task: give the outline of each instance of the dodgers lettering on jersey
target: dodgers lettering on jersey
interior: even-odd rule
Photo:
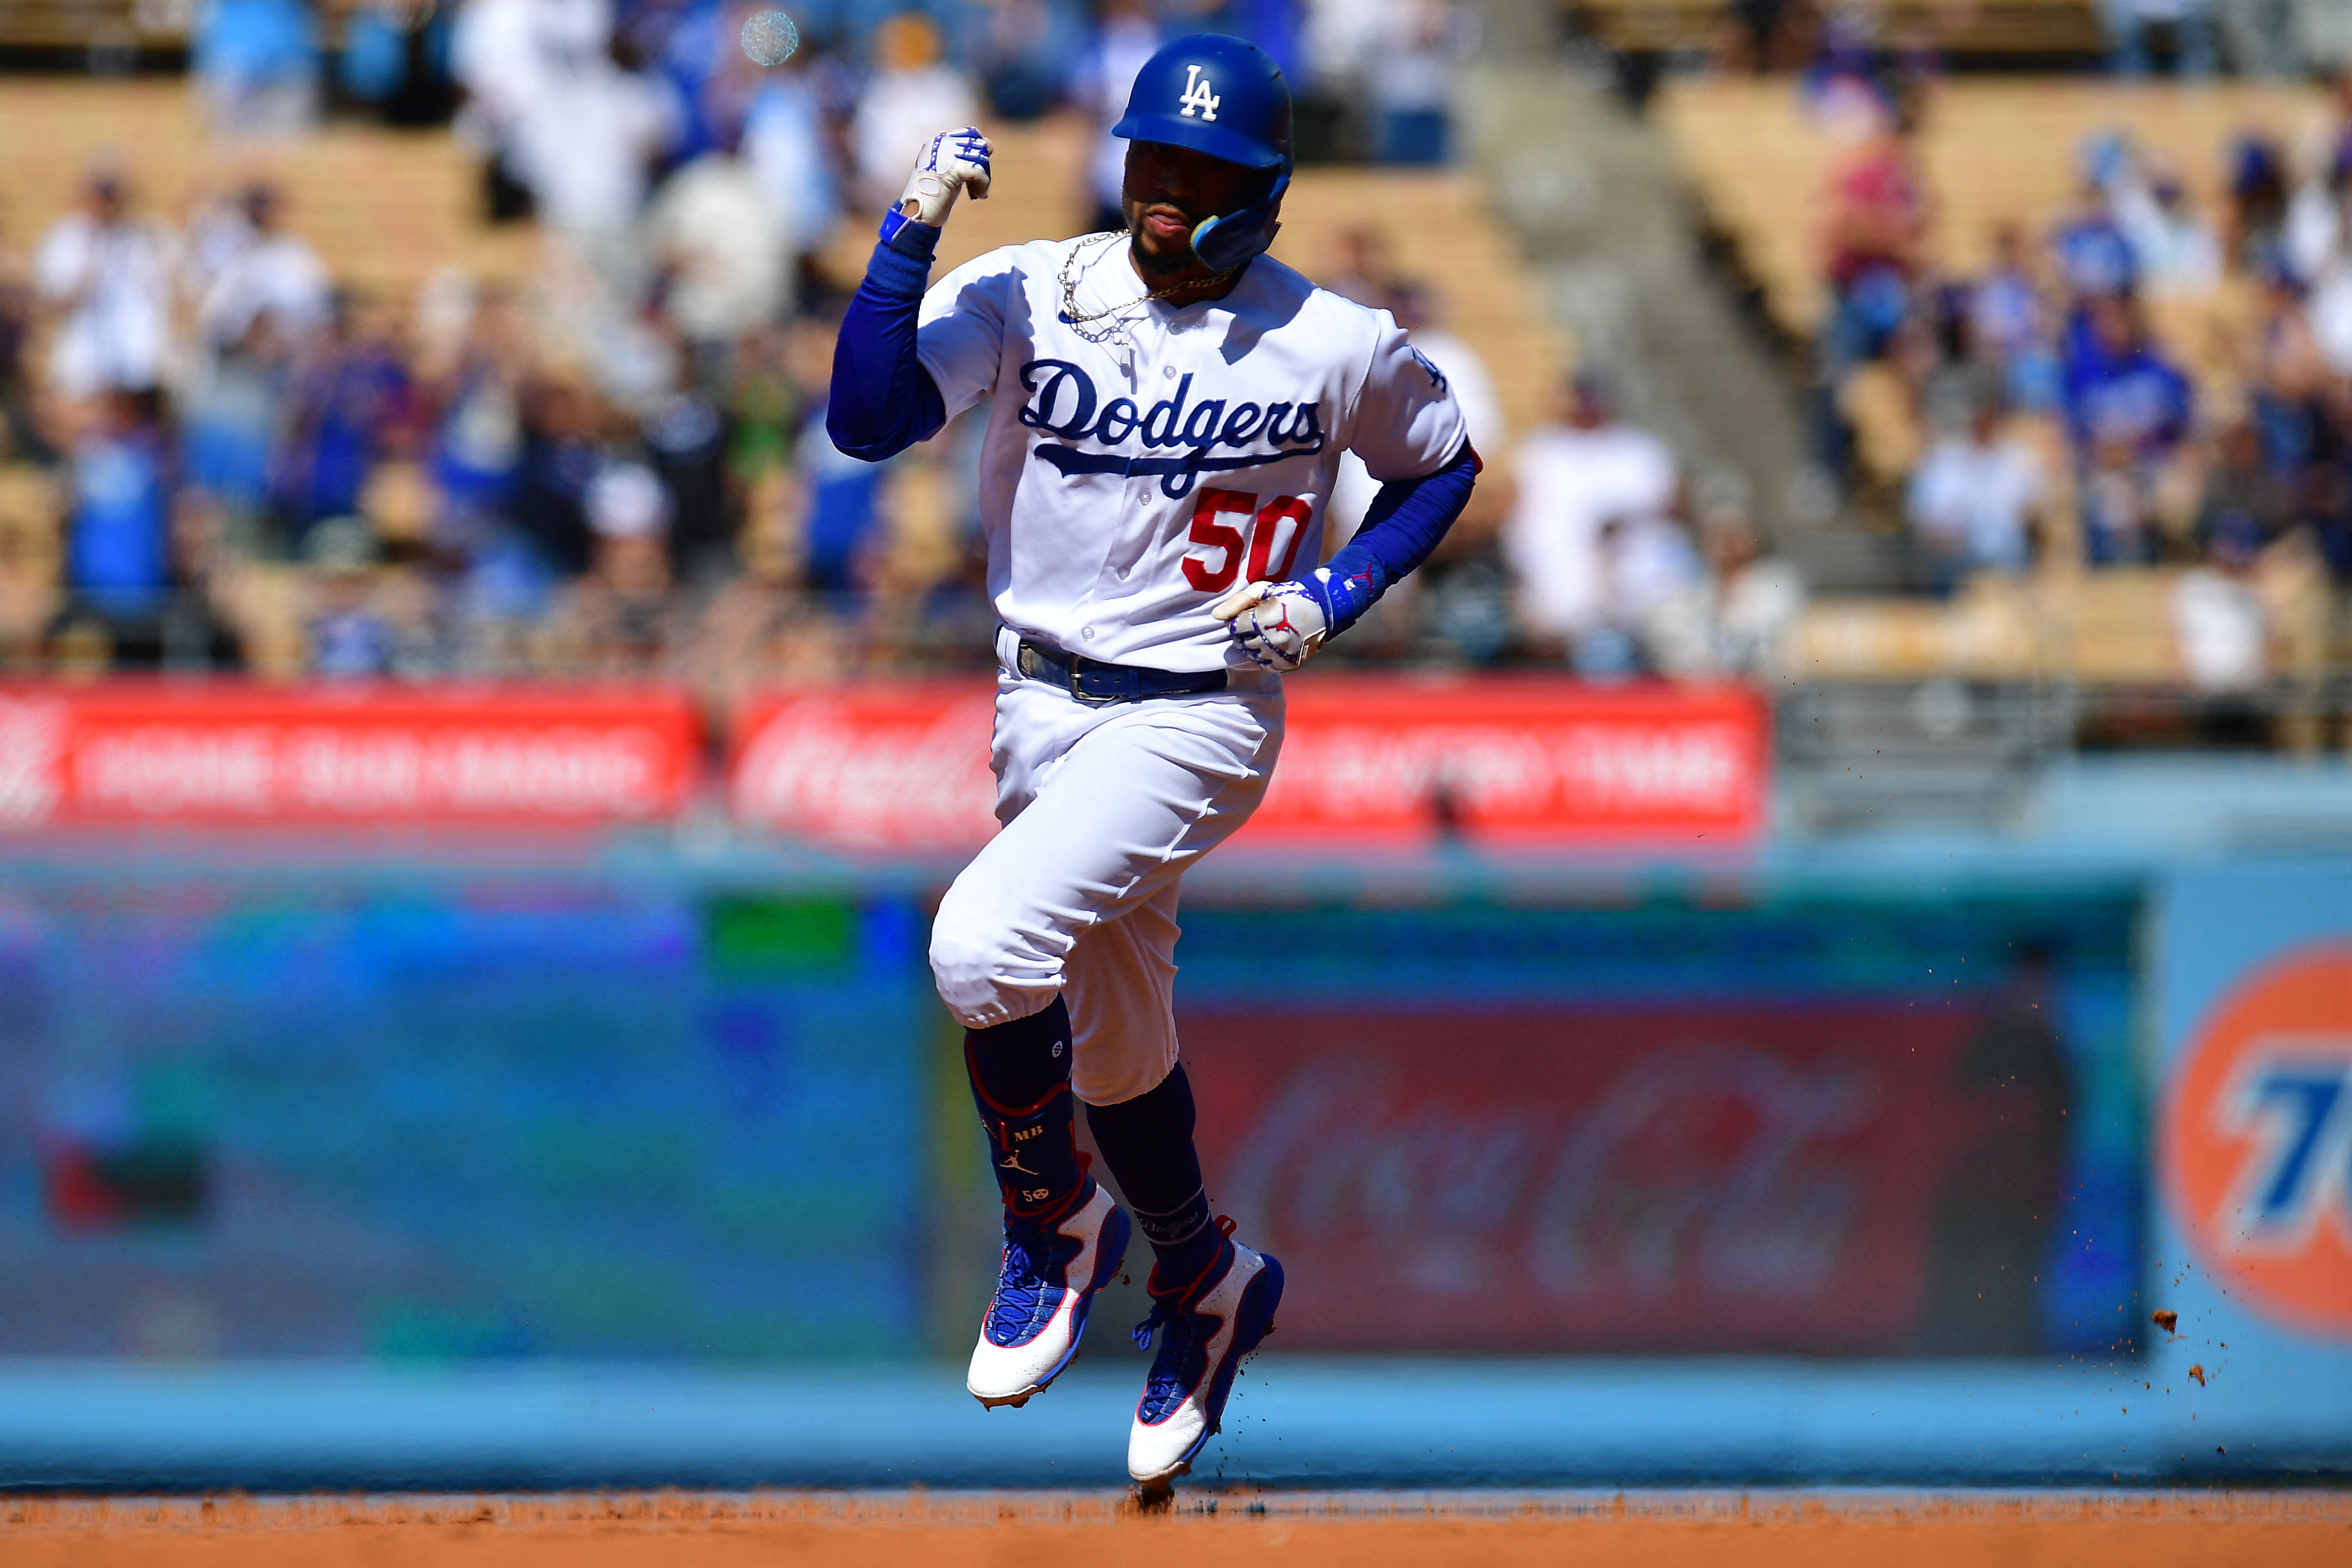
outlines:
[[[1323,518],[1341,452],[1353,450],[1382,482],[1435,472],[1465,439],[1462,416],[1443,377],[1413,350],[1391,318],[1327,292],[1269,256],[1257,258],[1226,298],[1176,309],[1157,301],[1129,313],[1127,346],[1090,342],[1061,319],[1060,271],[1080,240],[1008,246],[954,269],[928,292],[919,316],[919,355],[952,416],[993,393],[982,445],[979,504],[989,543],[989,590],[999,618],[1017,632],[1094,659],[1180,671],[1252,666],[1208,608],[1240,581],[1292,578],[1324,559]],[[1134,300],[1144,292],[1121,240],[1084,245],[1076,301],[1081,316]]]

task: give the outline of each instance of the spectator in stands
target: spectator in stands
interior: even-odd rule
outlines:
[[[1475,32],[1466,15],[1445,0],[1386,0],[1384,34],[1371,56],[1367,75],[1376,162],[1395,164],[1436,164],[1450,158],[1451,92],[1454,65],[1475,44]]]
[[[228,134],[290,134],[309,126],[317,110],[320,47],[312,12],[301,0],[204,0],[195,9],[191,39],[191,68],[215,130]]]
[[[1126,227],[1121,204],[1127,141],[1110,135],[1110,127],[1123,115],[1135,77],[1160,43],[1161,32],[1146,0],[1100,0],[1097,28],[1080,63],[1072,100],[1090,115],[1096,125],[1095,143],[1087,164],[1088,199],[1093,214],[1088,225],[1092,231],[1112,231]]]
[[[245,662],[244,635],[227,590],[234,585],[239,556],[228,535],[232,517],[215,498],[200,488],[183,484],[170,506],[170,549],[173,591],[160,620],[159,663],[167,671],[190,673],[239,670]]]
[[[2074,204],[2053,228],[2051,244],[2058,281],[2071,307],[2088,299],[2133,292],[2139,286],[2139,259],[2115,212],[2113,193],[2128,177],[2131,152],[2120,138],[2104,133],[2087,141],[2081,152],[2082,177]]]
[[[2201,78],[2212,76],[2216,63],[2210,0],[2100,0],[2099,12],[2111,44],[2113,69],[2120,76],[2141,78],[2151,72],[2151,57],[2148,44],[2151,29],[2161,29],[2170,36],[2175,72],[2183,78]]]
[[[1933,212],[1916,157],[1918,110],[1916,97],[1906,94],[1880,117],[1875,133],[1835,171],[1830,183],[1823,245],[1831,301],[1818,350],[1817,417],[1822,460],[1834,472],[1843,472],[1851,459],[1852,439],[1837,403],[1838,393],[1855,367],[1884,355],[1908,315],[1913,281],[1922,264]]]
[[[2295,15],[2296,0],[2218,0],[2220,26],[2234,71],[2241,78],[2262,80],[2284,79],[2300,75],[2304,68]]]
[[[192,219],[183,277],[194,308],[196,352],[181,386],[184,476],[225,504],[245,527],[268,505],[271,460],[284,421],[288,381],[294,366],[331,313],[331,284],[324,264],[307,243],[281,226],[278,194],[270,186],[256,182],[230,201],[206,204]]]
[[[339,87],[352,99],[373,106],[386,125],[418,127],[446,123],[455,104],[449,61],[453,26],[450,10],[433,0],[362,0],[347,12],[338,64]]]
[[[920,12],[906,11],[889,18],[877,30],[873,43],[875,72],[857,101],[854,128],[859,203],[864,211],[881,213],[898,198],[906,181],[908,165],[920,145],[939,131],[977,122],[980,105],[965,74],[941,59],[941,41],[937,25]]]
[[[2251,133],[2241,136],[2230,155],[2227,182],[2228,204],[2224,241],[2226,262],[2234,270],[2255,273],[2274,264],[2281,254],[2292,195],[2288,162],[2281,146],[2266,136]]]
[[[2149,340],[2137,302],[2126,296],[2107,296],[2089,300],[2066,367],[2066,410],[2069,431],[2082,466],[2086,550],[2094,565],[2151,560],[2157,549],[2156,506],[2158,486],[2190,434],[2194,397],[2187,379]]]
[[[274,486],[281,517],[290,538],[298,542],[317,520],[355,512],[371,467],[389,447],[414,444],[415,411],[412,379],[388,311],[375,300],[348,292],[334,299],[328,326],[298,366],[288,401],[288,432],[280,449]]]
[[[1725,498],[1706,508],[1699,535],[1706,568],[1704,575],[1664,601],[1651,613],[1643,632],[1650,663],[1661,672],[1682,679],[1764,678],[1775,673],[1781,643],[1802,606],[1806,591],[1801,575],[1788,561],[1769,555],[1745,506]]]
[[[2238,420],[2225,426],[2215,439],[2197,511],[2194,536],[2200,549],[2210,549],[2212,541],[2228,529],[2249,530],[2261,546],[2273,544],[2293,528],[2306,498],[2304,472],[2293,468],[2283,472],[2268,461],[2262,433],[2251,420]]]
[[[1678,482],[1672,453],[1662,439],[1617,417],[1607,385],[1596,373],[1581,372],[1566,384],[1555,419],[1523,434],[1515,454],[1516,501],[1501,534],[1504,552],[1517,581],[1520,621],[1538,647],[1574,651],[1595,639],[1593,660],[1622,653],[1625,634],[1610,631],[1610,562],[1603,557],[1603,532],[1612,525],[1671,514]]]
[[[1086,44],[1086,17],[1078,0],[989,0],[980,9],[971,55],[992,113],[1014,120],[1033,120],[1060,104]]]
[[[784,67],[765,71],[744,112],[739,152],[755,172],[777,215],[782,233],[797,256],[820,247],[839,220],[842,197],[839,163],[806,60],[798,53]]]
[[[2182,667],[2191,689],[2205,699],[2201,728],[2208,744],[2259,744],[2267,727],[2259,706],[2252,699],[2268,682],[2272,672],[2272,632],[2268,611],[2252,577],[2259,548],[2252,528],[2232,520],[2217,528],[2210,541],[2205,562],[2181,575],[2170,591],[2168,606]]]
[[[313,605],[306,624],[309,674],[328,680],[375,679],[394,672],[397,642],[395,631],[373,604],[373,574],[381,555],[380,541],[363,518],[340,516],[320,521],[302,541],[308,584]]]
[[[2340,266],[2347,257],[2347,185],[2352,185],[2352,141],[2339,140],[2329,151],[2326,162],[2294,191],[2281,229],[2280,252],[2286,266],[2306,285],[2314,285]]]
[[[433,375],[426,391],[434,416],[427,445],[430,476],[445,499],[435,544],[453,566],[464,567],[504,530],[523,457],[522,395],[530,368],[529,345],[519,303],[507,289],[491,287],[470,298],[457,350]]]
[[[114,641],[121,643],[130,626],[152,623],[171,587],[169,484],[161,395],[152,390],[115,390],[100,398],[70,450],[69,469],[71,507],[67,558],[67,582],[78,604],[113,628]]]
[[[47,445],[35,421],[32,389],[26,371],[26,350],[35,322],[36,296],[29,262],[13,244],[5,224],[5,209],[0,207],[0,464],[48,457]]]
[[[269,183],[255,183],[240,193],[233,217],[213,224],[196,309],[198,332],[205,346],[215,351],[234,348],[257,357],[284,359],[299,349],[329,319],[332,291],[327,269],[312,246],[282,225],[280,196]]]
[[[176,262],[176,244],[165,227],[133,216],[128,182],[119,171],[102,166],[88,176],[81,209],[60,218],[44,234],[33,258],[33,281],[45,313],[54,323],[47,370],[49,391],[70,401],[98,398],[114,391],[142,392],[160,385],[170,344],[172,288]]]
[[[592,537],[586,501],[589,486],[607,460],[604,439],[613,418],[576,373],[544,370],[527,389],[523,402],[523,443],[510,516],[536,569],[560,578],[577,576],[590,565]]]
[[[674,574],[686,582],[704,586],[731,570],[736,506],[728,477],[729,434],[724,411],[716,395],[689,382],[671,391],[639,419],[637,431],[647,463],[665,488],[670,521],[667,532]]]
[[[653,164],[680,136],[682,109],[670,84],[644,68],[621,34],[592,55],[549,65],[545,88],[529,102],[518,130],[518,141],[539,219],[604,291],[605,306],[623,310],[636,298],[644,281],[635,231],[644,205]]]
[[[645,242],[663,293],[665,309],[708,381],[723,377],[725,351],[743,333],[777,319],[789,305],[787,260],[798,249],[768,188],[748,161],[715,147],[673,172],[663,184],[646,217]]]
[[[1970,348],[1997,369],[2004,401],[2022,413],[2043,413],[2060,402],[2062,376],[2057,351],[2055,324],[2032,267],[2024,231],[2016,224],[2002,224],[1993,232],[1991,266],[1970,288],[1966,305]]]
[[[2032,562],[2033,539],[2047,501],[2047,485],[2039,456],[2026,441],[2003,432],[2000,404],[1988,399],[1973,410],[1965,428],[1938,438],[1910,476],[1906,509],[1927,586],[1937,594],[1948,594],[1970,574],[1981,570],[2021,572]]]
[[[548,631],[561,663],[604,675],[645,675],[658,672],[672,643],[674,606],[666,534],[670,521],[667,498],[657,477],[641,464],[625,461],[607,464],[590,483],[585,506],[595,541],[592,570],[565,591]]]
[[[2178,173],[2160,164],[2144,169],[2137,168],[2116,198],[2116,220],[2129,242],[2137,272],[2152,296],[2208,294],[2221,282],[2221,247],[2214,231],[2197,213]]]

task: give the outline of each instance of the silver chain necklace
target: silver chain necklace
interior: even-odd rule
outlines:
[[[1237,267],[1140,295],[1101,310],[1081,314],[1076,301],[1080,260],[1089,246],[1126,238],[1127,230],[1107,232],[1081,238],[1066,258],[1057,277],[1062,297],[1061,319],[1083,340],[1097,344],[1108,341],[1128,347],[1125,332],[1130,312],[1151,302],[1167,299],[1179,293],[1215,285],[1232,277],[1241,269]],[[1087,323],[1107,323],[1090,331]]]

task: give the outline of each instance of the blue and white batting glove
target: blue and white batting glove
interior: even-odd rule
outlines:
[[[880,236],[887,243],[907,223],[920,223],[935,229],[942,227],[959,194],[968,188],[975,200],[986,199],[992,181],[992,146],[975,126],[934,135],[921,149],[903,195],[884,219]]]
[[[1297,670],[1310,659],[1331,632],[1333,622],[1322,583],[1254,581],[1242,586],[1211,608],[1213,618],[1227,622],[1230,635],[1259,666],[1280,674]],[[1328,578],[1328,569],[1318,569],[1318,577]]]

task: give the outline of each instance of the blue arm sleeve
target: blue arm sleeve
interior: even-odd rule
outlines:
[[[918,315],[940,229],[904,221],[886,227],[886,236],[877,243],[862,282],[845,313],[836,343],[826,415],[827,433],[840,452],[868,462],[879,462],[937,433],[945,423],[944,402],[937,385],[917,359]]]
[[[1393,584],[1425,561],[1468,503],[1481,463],[1466,440],[1453,459],[1430,476],[1384,485],[1357,533],[1325,567],[1311,574],[1305,584],[1319,601],[1334,635],[1354,622]]]

